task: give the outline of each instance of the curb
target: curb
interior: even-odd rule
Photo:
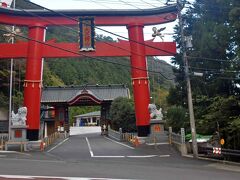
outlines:
[[[32,155],[26,152],[12,151],[0,151],[0,154],[17,154],[30,156]]]
[[[1,150],[0,153],[17,153],[17,151],[9,151]]]
[[[228,161],[224,160],[220,160],[214,159],[203,157],[199,157],[196,159],[202,160],[216,162],[224,164],[233,165],[240,166],[240,163],[236,162]],[[183,157],[192,158],[193,158],[193,155],[182,155]]]

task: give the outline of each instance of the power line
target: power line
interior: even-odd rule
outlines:
[[[42,17],[38,15],[31,12],[27,11],[23,9],[18,9],[33,16],[38,17],[38,18],[43,20],[54,25],[58,25],[54,22],[49,20],[45,17]],[[138,54],[134,52],[132,52],[127,49],[117,46],[114,45],[110,43],[103,41],[102,42],[116,48],[127,51],[128,52],[130,52],[134,54],[140,56],[144,56],[142,55]],[[73,31],[74,32],[78,34],[79,33],[78,30],[75,29],[68,26],[63,25],[59,25]],[[97,39],[96,37],[95,39]]]
[[[166,5],[166,3],[161,2],[163,1],[157,0],[152,0],[149,2],[144,1],[146,0],[137,0],[133,1],[133,0],[131,2],[127,2],[122,0],[85,0],[82,2],[93,2],[102,6],[102,4],[107,4],[105,3],[112,5],[126,5],[132,7],[136,9],[140,9],[139,6],[143,6],[146,7],[146,5],[149,5],[153,7],[159,7],[152,4],[154,3],[160,3],[164,5]],[[81,0],[74,0],[77,1],[83,1]],[[144,10],[143,8],[142,10]],[[153,3],[150,3],[151,2]]]
[[[143,0],[140,1],[143,2],[154,7],[159,7],[157,6],[156,6]]]
[[[187,58],[192,59],[201,59],[210,61],[225,62],[229,62],[234,63],[232,62],[236,62],[240,59],[233,59],[229,60],[225,59],[217,59],[213,58],[201,57],[191,56],[187,56]]]
[[[165,50],[149,45],[147,45],[147,44],[136,41],[129,38],[127,38],[125,37],[112,32],[105,30],[94,25],[90,25],[86,23],[85,24],[85,25],[94,27],[95,28],[105,32],[113,35],[124,39],[127,40],[134,42],[138,44],[143,45],[147,47],[149,47],[153,49],[159,50],[165,52],[170,54],[168,55],[174,55],[176,54],[169,51]],[[71,20],[75,21],[79,23],[79,20],[76,19],[66,15],[63,13],[52,10],[42,6],[32,2],[31,3],[44,9],[59,15]],[[27,0],[22,0],[24,1],[29,3],[29,1]]]
[[[116,48],[119,49],[126,51],[139,56],[143,57],[143,55],[141,55],[135,52],[129,51],[129,50],[122,47],[116,46],[112,44],[105,41],[100,41],[108,45]],[[54,25],[56,25],[56,23],[55,23],[52,21],[51,21],[44,17],[42,17],[31,12],[29,12],[23,9],[19,9],[22,10],[24,12],[25,12],[31,15],[39,18],[45,21]],[[71,27],[63,25],[59,25],[61,26],[71,30],[76,33],[78,34],[79,33],[78,30],[75,29]],[[100,39],[95,38],[95,39],[100,40]]]
[[[122,0],[120,0],[118,1],[125,3],[123,4],[129,5],[133,7],[141,10],[144,11],[144,10],[130,3],[126,2]]]
[[[221,69],[213,69],[201,68],[190,66],[188,66],[192,69],[196,69],[206,71],[214,71],[219,72],[217,71],[223,72],[236,73],[240,73],[240,71],[233,71]]]
[[[18,36],[25,39],[32,41],[49,46],[49,47],[53,47],[53,48],[61,50],[67,52],[77,55],[79,55],[96,60],[103,62],[117,65],[126,67],[139,70],[144,71],[146,71],[152,73],[156,73],[162,75],[165,79],[170,80],[174,80],[168,78],[160,72],[153,71],[151,70],[147,70],[133,66],[126,65],[119,63],[107,61],[101,58],[95,57],[90,56],[83,53],[80,53],[76,52],[63,48],[52,45],[45,42],[40,41],[27,37],[26,37],[22,35],[20,35],[10,31],[4,30],[0,28],[0,31],[2,31],[6,33],[10,33],[16,36]]]

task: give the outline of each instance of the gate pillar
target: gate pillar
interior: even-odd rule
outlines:
[[[127,27],[130,41],[131,57],[130,56],[131,66],[131,71],[132,81],[134,100],[135,106],[136,124],[138,132],[138,136],[141,137],[145,137],[149,134],[150,128],[149,123],[150,125],[150,115],[148,110],[148,106],[150,102],[149,82],[148,78],[147,67],[145,49],[143,31],[144,26],[141,24],[129,24]]]
[[[42,74],[42,44],[35,42],[38,41],[43,42],[45,37],[45,27],[40,25],[34,25],[30,27],[29,28],[28,36],[30,39],[28,43],[28,51],[26,65],[26,73],[24,83],[24,104],[27,108],[27,124],[28,128],[27,133],[27,138],[30,140],[38,140],[39,136],[40,122],[40,100],[41,96]],[[37,41],[35,41],[31,41],[31,39],[36,40]]]

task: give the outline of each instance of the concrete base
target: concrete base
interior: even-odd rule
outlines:
[[[28,129],[27,132],[27,139],[30,141],[35,141],[39,140],[39,130],[38,129],[36,130]]]
[[[148,138],[149,137],[137,137],[139,144],[139,145],[144,144],[145,144]]]
[[[11,126],[10,131],[10,137],[11,141],[16,142],[20,142],[27,141],[26,136],[26,127],[28,126],[22,125],[14,125],[16,126]]]
[[[27,141],[23,142],[11,141],[7,141],[5,144],[5,149],[7,152],[10,146],[16,148],[16,146],[20,146],[20,150],[21,152],[26,151],[27,151],[27,144],[28,142]]]
[[[150,131],[150,126],[148,125],[144,126],[137,126],[138,137],[147,137],[149,135]]]

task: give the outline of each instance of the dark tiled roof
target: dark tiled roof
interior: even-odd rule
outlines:
[[[83,91],[87,91],[90,94],[94,96],[98,99],[102,101],[106,101],[110,100],[111,101],[118,97],[130,97],[129,90],[125,85],[86,85],[84,86],[77,86],[57,87],[45,87],[42,89],[42,93],[41,102],[44,103],[66,103],[73,99],[83,92]]]

